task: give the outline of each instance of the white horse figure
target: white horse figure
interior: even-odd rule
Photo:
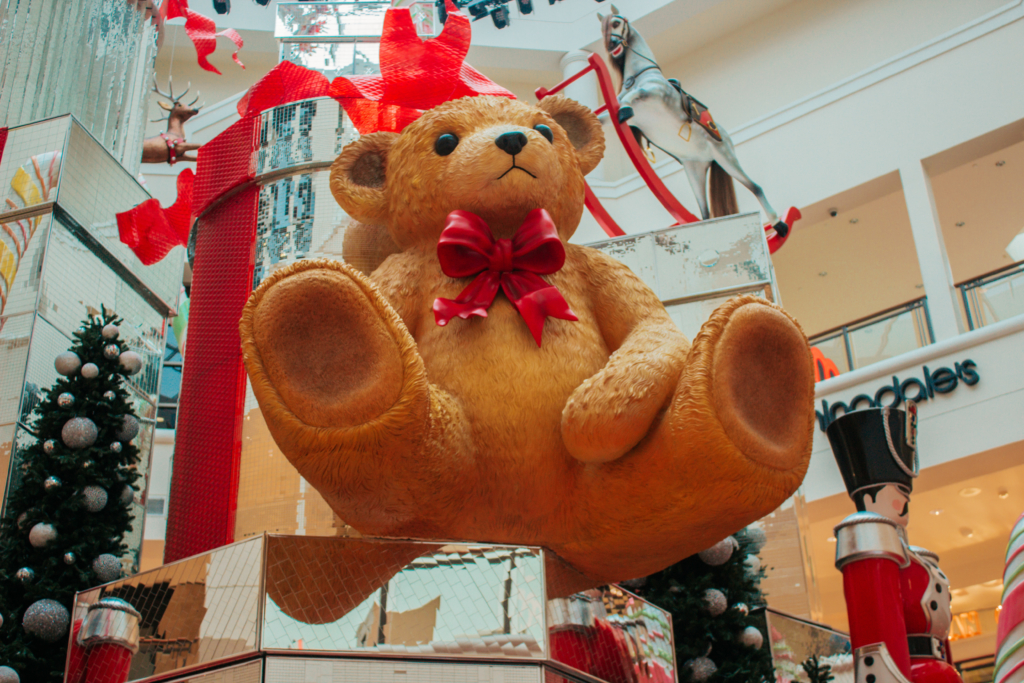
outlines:
[[[650,144],[678,161],[685,169],[703,219],[710,219],[712,207],[716,216],[738,213],[730,177],[739,181],[756,196],[770,224],[781,237],[786,237],[790,227],[781,219],[767,200],[761,187],[744,172],[736,156],[733,144],[725,130],[717,127],[705,106],[683,91],[678,81],[666,79],[644,39],[612,5],[610,16],[597,15],[601,21],[605,46],[614,67],[622,78],[619,94],[619,123],[628,122],[634,133],[647,139]],[[705,186],[708,170],[711,169],[710,208]]]

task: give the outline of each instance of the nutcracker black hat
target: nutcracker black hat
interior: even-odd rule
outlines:
[[[912,490],[912,483],[919,470],[916,446],[917,407],[909,401],[907,410],[886,407],[857,410],[838,417],[826,430],[835,457],[850,497],[867,488],[889,484],[898,485],[908,493]]]

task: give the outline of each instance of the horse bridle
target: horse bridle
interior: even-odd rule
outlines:
[[[614,38],[624,49],[645,60],[651,62],[651,65],[643,68],[628,78],[623,84],[623,88],[628,90],[633,87],[637,78],[643,73],[649,70],[656,69],[660,70],[660,66],[655,61],[633,49],[627,39],[630,29],[630,25],[627,19],[620,15],[611,15],[608,20],[619,19],[626,28],[626,35],[621,35],[614,33],[610,33],[609,42]]]

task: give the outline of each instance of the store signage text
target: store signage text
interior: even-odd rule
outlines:
[[[918,403],[934,398],[935,394],[946,394],[955,390],[961,382],[969,386],[977,384],[980,378],[976,365],[973,360],[968,359],[954,365],[954,369],[943,367],[933,370],[926,366],[922,368],[922,379],[912,377],[902,381],[894,375],[890,384],[883,385],[873,395],[865,394],[857,395],[847,403],[839,402],[830,405],[828,401],[822,400],[821,411],[816,411],[819,427],[823,432],[840,415],[862,408],[883,407],[898,407],[906,400]]]

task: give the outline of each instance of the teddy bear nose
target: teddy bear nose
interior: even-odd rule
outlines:
[[[500,149],[513,156],[519,153],[522,149],[527,144],[528,140],[524,133],[516,131],[517,132],[507,132],[500,135],[495,139],[495,143]]]

